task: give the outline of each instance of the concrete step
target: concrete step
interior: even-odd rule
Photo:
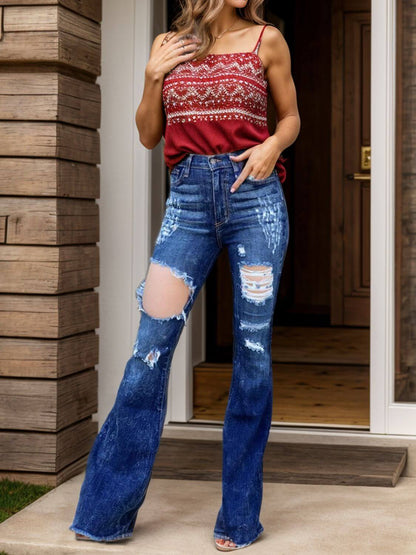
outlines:
[[[413,524],[415,511],[416,479],[401,477],[394,488],[382,487],[265,483],[261,519],[265,531],[249,548],[251,555],[327,555],[374,554],[403,555],[416,553],[416,528]],[[125,555],[205,555],[216,552],[212,533],[215,520],[221,501],[221,483],[212,481],[157,479],[152,477],[145,501],[140,510],[133,537],[123,542],[110,544],[75,540],[74,533],[68,529],[72,520],[84,474],[82,473],[61,485],[0,524],[0,549],[11,555],[52,555],[121,553]]]

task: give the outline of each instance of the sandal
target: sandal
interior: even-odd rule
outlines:
[[[217,540],[221,539],[225,539],[223,538],[215,538],[215,545],[218,551],[230,551],[240,549],[250,545],[254,542],[251,542],[244,544],[232,546],[224,546],[220,544],[217,543]],[[232,540],[227,540],[230,541],[234,541]]]
[[[115,542],[120,541],[120,539],[106,540],[93,540],[93,539],[89,537],[76,532],[75,535],[76,540],[83,540],[100,542]]]

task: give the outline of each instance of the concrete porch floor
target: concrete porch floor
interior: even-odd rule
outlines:
[[[395,487],[372,487],[265,483],[261,519],[265,530],[256,542],[244,549],[244,553],[255,555],[332,554],[416,554],[416,478],[401,477]],[[73,532],[69,530],[84,474],[79,474],[42,497],[0,525],[0,549],[11,555],[37,554],[42,555],[121,553],[139,555],[179,554],[202,555],[217,552],[213,542],[212,531],[221,498],[221,482],[173,480],[152,478],[145,501],[140,509],[133,538],[121,543],[109,544],[75,540]]]

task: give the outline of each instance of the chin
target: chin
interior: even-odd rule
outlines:
[[[243,8],[247,6],[248,2],[248,0],[225,0],[225,3],[235,8]]]

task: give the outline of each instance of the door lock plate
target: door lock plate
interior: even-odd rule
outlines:
[[[361,146],[361,170],[370,170],[371,168],[371,146]]]

